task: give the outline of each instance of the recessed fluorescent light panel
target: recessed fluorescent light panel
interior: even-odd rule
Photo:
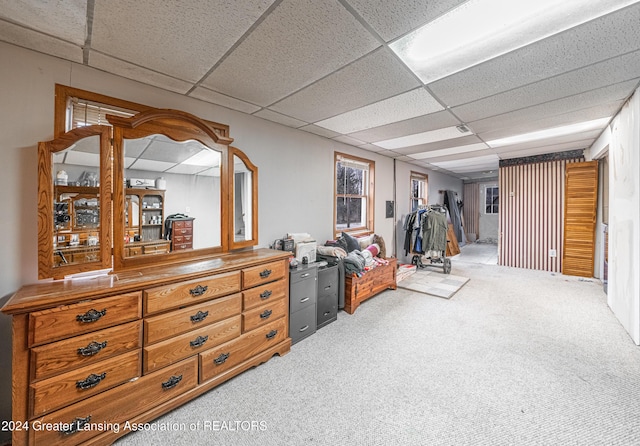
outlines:
[[[470,0],[433,21],[414,31],[390,45],[391,49],[408,65],[425,84],[429,83],[576,26],[637,2],[637,0],[603,0],[595,1],[575,0]]]
[[[390,150],[406,147],[446,140],[467,136],[469,134],[463,134],[455,127],[449,127],[436,130],[419,133],[402,137],[385,140],[372,143],[378,146]]]
[[[491,148],[495,148],[527,142],[547,139],[550,138],[564,136],[594,130],[601,129],[609,123],[610,118],[603,118],[584,122],[565,126],[552,128],[534,132],[488,141],[486,142]]]

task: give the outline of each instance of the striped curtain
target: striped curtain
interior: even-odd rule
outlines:
[[[479,216],[481,211],[479,207],[480,197],[479,199],[480,187],[480,183],[469,183],[464,184],[463,197],[463,211],[464,229],[466,234],[472,234],[475,236],[472,240],[477,240],[479,236]]]
[[[564,205],[565,167],[567,163],[583,161],[581,158],[562,160],[499,167],[499,265],[556,272],[560,273],[562,268]]]

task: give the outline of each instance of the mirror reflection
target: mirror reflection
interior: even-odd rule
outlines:
[[[234,240],[237,242],[242,241],[251,240],[253,231],[252,225],[253,217],[252,196],[253,178],[252,173],[241,159],[237,155],[233,155],[233,161],[234,171],[233,184],[234,201],[233,205],[234,213]]]
[[[194,140],[182,142],[174,141],[163,135],[154,135],[138,139],[124,139],[125,216],[124,255],[128,257],[221,246],[221,181],[220,177],[221,153]]]
[[[65,150],[53,154],[53,240],[53,252],[52,267],[56,268],[67,265],[95,262],[100,260],[100,211],[99,190],[100,168],[100,135],[83,138]]]

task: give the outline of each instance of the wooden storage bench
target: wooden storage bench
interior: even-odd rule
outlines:
[[[387,289],[397,289],[396,280],[397,258],[388,258],[388,265],[380,265],[375,268],[364,273],[361,277],[353,276],[345,276],[345,300],[344,309],[348,314],[353,314],[361,302]]]

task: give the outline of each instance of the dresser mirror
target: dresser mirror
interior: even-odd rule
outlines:
[[[111,208],[110,204],[111,178],[110,148],[109,141],[110,129],[106,126],[95,125],[72,130],[51,141],[38,143],[39,176],[38,181],[38,228],[39,262],[38,275],[40,279],[51,277],[60,278],[65,275],[111,267]]]
[[[114,128],[114,266],[116,270],[127,267],[194,258],[228,251],[229,170],[227,166],[230,138],[218,135],[208,124],[193,115],[173,110],[148,110],[129,118],[106,116]],[[251,194],[244,195],[251,201]]]
[[[254,245],[257,240],[257,167],[250,162],[246,155],[234,147],[230,147],[231,170],[232,188],[231,186],[232,200],[232,229],[230,244],[232,248],[237,248]]]

